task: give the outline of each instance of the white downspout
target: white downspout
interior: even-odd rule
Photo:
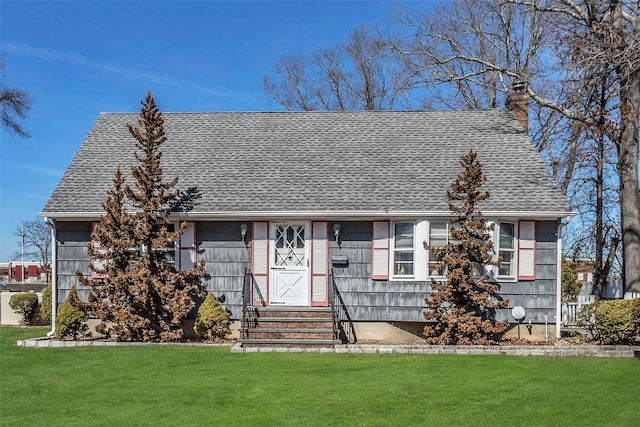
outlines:
[[[52,306],[51,317],[51,330],[47,334],[48,338],[54,336],[55,331],[57,308],[57,237],[55,220],[45,216],[44,221],[51,229],[52,250],[51,271],[51,302]]]
[[[562,311],[562,242],[562,228],[569,224],[571,217],[567,216],[565,222],[560,221],[557,228],[557,281],[556,304],[555,327],[556,325],[556,339],[561,339]]]

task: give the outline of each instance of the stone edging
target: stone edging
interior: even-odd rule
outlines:
[[[90,347],[104,347],[127,346],[161,345],[166,346],[182,346],[205,347],[232,347],[234,343],[213,343],[191,342],[173,342],[167,343],[145,342],[122,342],[93,340],[81,341],[61,341],[46,337],[23,340],[16,341],[17,347],[48,348]]]
[[[184,343],[148,343],[134,342],[128,343],[108,341],[60,341],[45,337],[17,341],[18,347],[44,348],[101,347],[156,345],[206,347],[230,347],[232,353],[269,352],[288,352],[372,354],[434,354],[483,355],[551,356],[615,357],[640,357],[640,346],[617,346],[613,345],[573,346],[564,345],[560,346],[519,346],[515,345],[495,346],[449,346],[427,345],[395,345],[373,344],[353,344],[317,347],[252,347],[244,348],[240,343],[234,344],[229,343],[215,344],[190,342]]]
[[[300,352],[382,354],[433,354],[484,355],[547,356],[624,357],[640,357],[640,346],[521,346],[448,346],[426,345],[339,345],[331,347],[294,347],[290,348],[268,347],[253,347],[243,348],[240,343],[232,347],[231,352]]]

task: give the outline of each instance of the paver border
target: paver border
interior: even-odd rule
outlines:
[[[52,339],[48,337],[43,337],[17,341],[18,347],[42,348],[103,347],[156,345],[167,346],[222,347],[229,347],[232,353],[275,352],[295,352],[353,354],[421,354],[490,355],[499,356],[504,355],[527,356],[554,356],[609,357],[640,358],[640,346],[604,345],[577,346],[559,345],[540,345],[468,346],[413,344],[415,345],[360,344],[308,347],[293,347],[289,348],[272,346],[268,347],[245,347],[240,343],[200,343],[196,342],[174,343],[151,343],[102,341],[98,340],[90,341],[63,341]]]

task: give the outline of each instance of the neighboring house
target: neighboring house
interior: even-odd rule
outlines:
[[[23,262],[19,261],[12,261],[10,262],[0,262],[0,281],[7,284],[21,282],[40,282],[45,283],[47,278],[46,273],[40,262],[27,261]]]
[[[591,259],[577,259],[574,261],[574,268],[576,272],[576,278],[577,282],[581,284],[587,283],[593,283],[594,279],[595,265],[596,267],[595,260]]]
[[[520,106],[520,121],[512,111],[499,109],[480,111],[409,111],[164,113],[166,137],[162,160],[166,180],[179,176],[178,186],[188,194],[182,207],[171,213],[172,219],[189,222],[186,232],[175,246],[175,266],[187,268],[204,259],[206,289],[222,298],[233,319],[241,318],[244,267],[250,267],[267,306],[328,306],[331,260],[340,254],[348,263],[335,270],[335,282],[354,322],[382,322],[419,328],[431,280],[445,280],[444,273],[433,266],[439,260],[423,248],[424,240],[432,246],[444,245],[449,238],[447,189],[461,170],[460,157],[473,147],[484,166],[490,198],[480,206],[483,215],[496,225],[494,235],[496,255],[503,256],[503,265],[490,271],[501,286],[500,296],[510,300],[509,309],[497,311],[496,318],[513,320],[510,307],[523,306],[533,324],[554,323],[560,318],[560,223],[572,211],[525,132],[526,104]],[[127,175],[134,160],[135,143],[125,124],[137,124],[137,113],[101,113],[97,119],[41,214],[55,222],[53,263],[57,305],[61,305],[72,285],[78,286],[79,295],[86,299],[89,291],[78,285],[75,270],[91,275],[87,247],[93,227],[102,213],[101,204],[110,188],[117,165]]]

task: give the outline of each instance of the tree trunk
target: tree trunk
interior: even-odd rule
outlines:
[[[620,182],[621,217],[623,237],[623,255],[624,269],[623,276],[625,292],[640,292],[640,198],[638,180],[639,121],[640,105],[640,70],[621,70],[622,76],[629,75],[621,84],[620,94],[621,102],[621,124],[618,161]]]
[[[615,258],[615,255],[619,241],[619,239],[617,236],[612,238],[609,247],[609,251],[606,262],[604,264],[600,276],[598,276],[595,282],[596,293],[595,294],[595,300],[598,301],[602,299],[605,286],[607,280],[612,266]]]

